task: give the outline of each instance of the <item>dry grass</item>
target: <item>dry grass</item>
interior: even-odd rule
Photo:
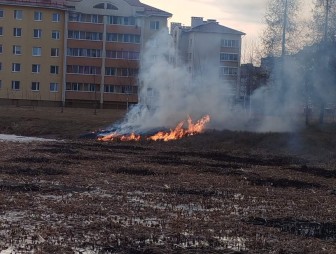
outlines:
[[[0,125],[0,133],[1,133],[35,136],[69,138],[77,138],[81,134],[103,128],[118,120],[123,118],[125,114],[125,110],[99,109],[95,111],[94,109],[72,108],[61,108],[39,107],[8,107],[2,106],[0,109],[0,116],[1,120]]]
[[[1,148],[0,169],[0,250],[11,248],[18,253],[94,253],[300,253],[336,253],[336,216],[334,209],[336,198],[336,174],[334,129],[314,127],[297,133],[272,133],[260,134],[244,132],[215,131],[173,142],[150,142],[104,143],[93,140],[76,139],[50,143],[7,143]],[[108,115],[82,116],[78,112],[72,115],[79,131],[99,125],[98,116],[104,124]],[[34,116],[39,120],[52,121],[61,126],[63,121],[72,122],[64,117],[63,112],[51,117]],[[76,133],[73,128],[60,127],[59,138],[64,131]],[[19,122],[32,116],[22,115],[16,119],[14,114],[11,119]]]

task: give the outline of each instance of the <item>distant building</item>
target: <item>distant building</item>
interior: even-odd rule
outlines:
[[[205,20],[201,17],[191,17],[191,26],[182,26],[181,23],[171,23],[171,33],[173,37],[175,46],[183,64],[186,64],[190,73],[195,77],[201,75],[214,75],[224,82],[229,84],[232,89],[232,95],[238,96],[240,76],[241,43],[244,33],[221,25],[215,20],[211,19]]]
[[[129,103],[138,103],[138,90],[137,77],[141,53],[145,44],[159,29],[167,27],[167,19],[171,14],[144,4],[137,0],[104,1],[86,0],[20,0],[16,1],[0,0],[0,101],[7,103],[41,105],[72,105],[76,106],[98,104],[102,107],[124,107]]]

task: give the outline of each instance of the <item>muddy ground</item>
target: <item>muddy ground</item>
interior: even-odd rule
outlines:
[[[220,132],[214,131],[172,142],[125,142],[105,143],[89,139],[64,139],[57,142],[41,142],[25,143],[1,142],[0,171],[0,250],[5,250],[9,253],[300,253],[336,253],[336,196],[335,131],[314,129],[290,134],[261,134],[224,131]]]

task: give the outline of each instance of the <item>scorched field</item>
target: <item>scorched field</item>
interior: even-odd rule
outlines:
[[[27,143],[1,142],[0,173],[0,253],[223,253],[336,253],[336,215],[335,208],[336,198],[335,133],[313,130],[300,133],[282,134],[271,133],[263,134],[222,131],[209,131],[203,134],[169,142],[142,141],[138,142],[103,142],[92,139],[67,139],[51,142],[33,142]]]

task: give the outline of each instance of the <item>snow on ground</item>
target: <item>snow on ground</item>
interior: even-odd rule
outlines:
[[[57,141],[54,139],[49,139],[33,137],[19,136],[16,135],[0,134],[0,142],[6,141],[17,142],[32,142],[36,141],[40,142]]]

